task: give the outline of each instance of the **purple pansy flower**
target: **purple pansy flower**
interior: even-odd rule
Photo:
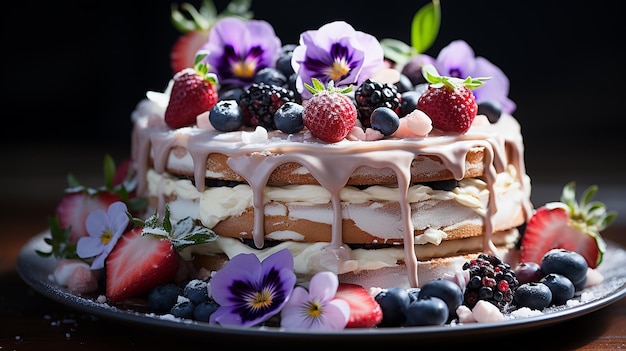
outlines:
[[[210,317],[210,323],[215,323],[227,326],[252,326],[265,321],[280,312],[287,301],[294,288],[296,281],[293,258],[288,249],[283,249],[269,256],[261,262],[255,254],[240,254],[233,257],[223,268],[216,272],[210,281],[210,286],[212,297],[220,306]]]
[[[225,17],[217,22],[212,28],[209,34],[209,41],[198,51],[209,53],[203,61],[209,64],[209,70],[218,76],[218,81],[222,84],[244,87],[252,83],[254,75],[262,68],[274,66],[282,45],[273,28],[268,22],[260,20],[245,20],[235,17]]]
[[[288,329],[334,330],[339,330],[344,329],[349,320],[350,314],[350,306],[345,300],[335,299],[336,292],[339,284],[337,275],[328,271],[315,274],[310,281],[308,290],[300,286],[295,287],[287,303],[283,308],[281,315],[281,327]]]
[[[88,236],[81,237],[77,243],[76,252],[79,257],[84,258],[88,258],[95,257],[91,265],[91,269],[100,269],[104,267],[104,261],[124,232],[129,223],[129,219],[126,213],[128,208],[125,203],[117,201],[111,204],[106,212],[100,209],[92,211],[88,216],[85,223]]]
[[[304,87],[304,83],[311,85],[313,78],[317,78],[325,85],[332,79],[336,86],[348,85],[353,84],[358,85],[384,67],[384,54],[383,49],[378,40],[373,36],[356,30],[346,22],[336,21],[324,25],[317,30],[306,31],[300,35],[299,45],[293,50],[292,66],[297,74],[296,88],[303,98],[309,98],[312,94]]]
[[[476,57],[474,51],[468,43],[462,40],[455,40],[442,49],[435,60],[434,65],[440,74],[463,79],[469,76],[473,78],[484,77],[490,77],[490,80],[480,87],[473,90],[477,103],[488,100],[494,100],[500,103],[504,113],[511,113],[516,109],[516,104],[508,98],[509,90],[509,80],[502,70],[496,66],[484,57]]]

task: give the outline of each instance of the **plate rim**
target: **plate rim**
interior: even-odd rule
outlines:
[[[122,309],[81,296],[73,294],[49,279],[53,265],[48,263],[58,260],[53,257],[44,257],[37,254],[35,249],[46,249],[44,239],[49,233],[48,229],[34,236],[23,246],[17,257],[16,268],[18,274],[25,283],[45,297],[71,308],[103,318],[141,327],[156,327],[169,332],[200,334],[211,334],[225,336],[251,336],[261,338],[297,339],[314,336],[318,338],[334,340],[354,340],[366,337],[371,340],[393,336],[394,340],[403,339],[417,340],[436,339],[446,336],[476,336],[478,331],[500,332],[504,333],[527,331],[548,325],[556,324],[585,315],[605,307],[626,296],[626,273],[608,278],[624,281],[611,292],[599,298],[573,306],[530,317],[515,318],[493,323],[471,323],[454,325],[355,329],[347,329],[333,331],[286,330],[274,327],[226,327],[214,325],[204,322],[182,320],[174,317],[168,318],[155,314]],[[607,239],[607,251],[612,250],[621,251],[626,254],[626,249]],[[599,285],[607,284],[607,276]]]

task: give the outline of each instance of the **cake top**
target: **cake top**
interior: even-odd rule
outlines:
[[[200,18],[197,11],[188,9],[190,19],[176,9],[173,13],[173,22],[186,33],[173,46],[171,65],[175,74],[171,86],[166,92],[168,102],[164,121],[171,128],[199,125],[208,125],[223,132],[259,127],[291,133],[307,130],[323,142],[336,142],[346,138],[353,140],[376,140],[388,137],[426,136],[433,128],[440,131],[462,133],[467,131],[479,110],[494,123],[501,113],[512,114],[517,106],[509,97],[509,79],[499,68],[483,57],[476,56],[470,45],[462,40],[451,41],[435,58],[424,53],[436,39],[440,23],[439,1],[433,1],[419,10],[413,19],[411,45],[389,38],[379,39],[373,35],[360,31],[344,21],[335,21],[301,33],[298,43],[284,43],[277,37],[271,24],[263,20],[254,19],[247,2],[227,8],[226,14],[218,15],[214,9],[206,11],[207,4],[198,12],[213,14],[207,18]],[[355,111],[345,111],[342,118],[301,118],[308,103],[320,86],[326,88],[331,84],[351,99],[356,108],[356,119],[352,121]],[[205,81],[202,93],[186,99],[189,76],[198,81],[208,73],[211,78]],[[458,97],[457,107],[465,106],[464,116],[448,120],[437,115],[450,115],[452,107],[442,111],[443,105]],[[423,92],[437,97],[423,100],[420,110],[430,110],[429,116],[405,116],[416,109],[418,96]],[[200,111],[209,111],[214,105],[216,110],[212,115],[198,116]],[[341,125],[322,127],[326,121],[341,121]],[[372,112],[379,107],[387,107],[393,111],[381,109],[372,117]],[[449,98],[439,92],[451,92]],[[229,106],[238,104],[241,111]],[[424,69],[430,72],[428,81]],[[294,103],[304,106],[292,108]]]

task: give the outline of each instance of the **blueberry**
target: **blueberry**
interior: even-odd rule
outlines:
[[[443,325],[448,320],[449,312],[447,304],[440,298],[432,296],[427,296],[429,297],[420,298],[410,304],[406,312],[406,326],[412,326]]]
[[[548,286],[540,282],[531,282],[522,284],[515,290],[514,299],[515,303],[520,307],[525,307],[536,310],[541,310],[549,306],[552,300],[552,292]]]
[[[407,291],[408,294],[410,299],[410,302],[412,302],[418,299],[419,295],[419,293],[421,289],[416,287],[417,288],[408,288]]]
[[[554,273],[563,275],[569,279],[574,285],[576,290],[580,290],[585,287],[588,265],[584,257],[580,254],[576,252],[562,249],[552,249],[543,256],[541,263],[541,269],[545,274]]]
[[[500,118],[502,112],[502,108],[501,103],[495,100],[486,100],[478,103],[478,114],[482,114],[486,116],[490,123],[496,123]]]
[[[562,275],[554,273],[549,273],[539,281],[548,286],[552,294],[552,299],[551,304],[559,306],[565,304],[569,299],[573,298],[575,293],[575,289],[573,283],[569,279]]]
[[[291,44],[287,44],[282,47],[277,60],[275,66],[281,73],[288,77],[294,73],[295,73],[291,62],[293,54],[293,50],[295,49],[296,45]]]
[[[264,83],[270,85],[280,86],[281,87],[286,85],[288,81],[286,75],[276,68],[272,67],[266,67],[259,70],[255,75],[253,79],[253,83]]]
[[[148,292],[147,299],[148,304],[151,310],[156,313],[165,313],[169,312],[172,307],[177,303],[178,296],[182,294],[182,289],[178,286],[174,284],[166,284],[164,285],[160,285],[153,288]]]
[[[191,301],[187,300],[176,303],[171,309],[169,313],[176,317],[180,318],[193,319],[194,314],[195,306]]]
[[[384,316],[378,326],[381,327],[398,327],[404,324],[406,320],[405,312],[410,303],[410,298],[408,292],[404,288],[396,287],[392,287],[379,292],[375,297],[376,302],[380,305]]]
[[[378,107],[371,112],[370,118],[371,128],[375,129],[382,133],[383,135],[387,136],[392,134],[398,129],[399,125],[399,116],[391,109],[387,107]]]
[[[195,306],[193,315],[194,315],[193,319],[197,321],[208,322],[210,317],[220,306],[213,300],[209,299]]]
[[[278,129],[285,133],[289,134],[296,133],[302,130],[304,127],[302,116],[304,110],[303,106],[297,103],[293,102],[286,102],[278,108],[275,113],[273,117],[274,123]]]
[[[183,290],[183,296],[187,297],[193,304],[197,305],[209,299],[208,292],[208,284],[206,281],[198,279],[191,279],[185,286]]]
[[[545,275],[541,268],[539,264],[534,262],[521,262],[515,267],[514,271],[518,280],[520,284],[531,282],[538,282]]]
[[[220,89],[219,96],[219,100],[232,100],[239,101],[240,98],[244,91],[244,89],[240,87],[236,87],[228,88],[222,87],[224,88]]]
[[[399,117],[403,117],[414,111],[417,107],[417,103],[421,94],[420,92],[414,90],[410,90],[405,92],[401,94],[401,98],[399,106]]]
[[[460,286],[452,281],[444,279],[436,279],[428,282],[422,286],[419,294],[418,299],[429,297],[437,297],[443,300],[447,305],[449,312],[448,320],[453,319],[456,315],[456,309],[463,303],[463,292]]]
[[[236,100],[221,100],[210,110],[209,119],[213,127],[218,131],[227,132],[233,131],[239,129],[243,124],[243,113]]]
[[[413,84],[409,77],[401,73],[400,72],[399,81],[394,84],[396,86],[397,90],[399,93],[403,93],[409,91],[413,89]]]

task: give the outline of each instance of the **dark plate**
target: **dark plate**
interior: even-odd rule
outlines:
[[[356,341],[360,342],[390,340],[401,341],[431,340],[451,337],[472,336],[499,333],[509,333],[525,331],[566,321],[598,310],[624,297],[626,291],[626,250],[616,244],[609,242],[604,261],[599,270],[605,278],[602,283],[578,293],[575,298],[578,302],[567,307],[551,308],[540,315],[507,319],[497,323],[476,323],[457,325],[393,328],[349,329],[333,332],[295,331],[266,327],[238,328],[228,328],[195,321],[182,321],[177,319],[118,308],[105,304],[98,303],[94,299],[78,296],[57,285],[49,278],[56,264],[55,258],[45,258],[36,254],[35,249],[49,251],[49,246],[42,240],[50,234],[44,232],[32,238],[21,250],[17,262],[17,270],[22,279],[31,287],[48,298],[75,309],[104,318],[151,329],[156,328],[179,335],[190,334],[197,336],[250,337],[266,340],[278,340],[285,341],[313,337],[317,340],[348,341]]]

